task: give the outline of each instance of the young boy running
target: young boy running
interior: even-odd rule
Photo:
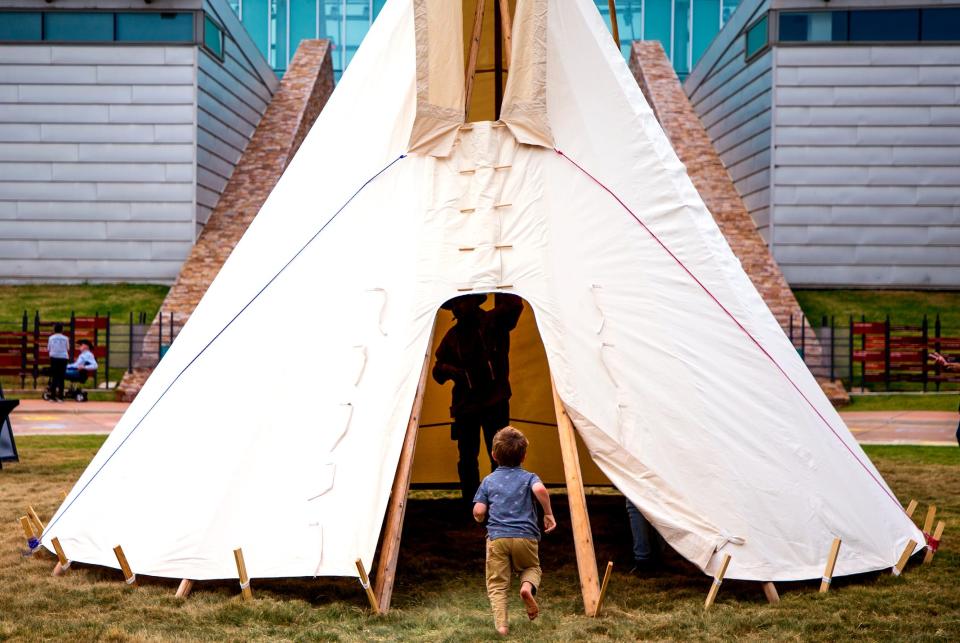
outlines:
[[[508,632],[507,601],[512,569],[519,572],[521,583],[520,596],[526,606],[528,617],[532,620],[538,616],[539,610],[535,597],[541,578],[538,551],[540,533],[533,501],[535,496],[544,510],[544,532],[548,533],[557,528],[547,490],[537,475],[520,468],[528,446],[527,438],[517,429],[507,426],[496,433],[493,440],[492,456],[499,468],[483,479],[474,498],[473,516],[478,523],[487,518],[486,575],[487,589],[498,633],[505,636]]]

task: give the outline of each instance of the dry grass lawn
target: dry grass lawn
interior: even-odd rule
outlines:
[[[58,502],[60,491],[69,487],[100,445],[101,437],[32,437],[19,440],[22,464],[7,466],[0,474],[0,640],[405,640],[469,641],[495,638],[484,592],[482,532],[462,521],[450,524],[456,505],[446,494],[416,492],[409,508],[392,613],[379,619],[368,615],[364,595],[356,580],[307,579],[278,582],[253,581],[256,601],[242,603],[236,582],[199,583],[188,601],[174,599],[176,582],[147,578],[139,589],[128,588],[114,570],[79,566],[60,578],[50,577],[51,558],[21,558],[23,539],[16,520],[31,502],[47,519]],[[520,640],[814,640],[960,640],[960,548],[952,538],[960,528],[957,493],[960,489],[960,450],[951,448],[875,447],[869,452],[900,498],[921,500],[920,514],[934,501],[948,524],[945,543],[932,566],[920,566],[914,561],[901,579],[878,573],[836,581],[828,595],[816,594],[817,581],[780,585],[782,603],[768,607],[758,583],[724,582],[716,606],[706,615],[701,608],[710,580],[673,555],[664,573],[647,579],[627,574],[630,542],[621,497],[605,494],[591,495],[589,501],[599,561],[614,560],[617,565],[602,617],[594,619],[583,617],[564,497],[556,495],[560,534],[545,539],[541,547],[545,578],[541,593],[543,617],[527,623],[518,599],[513,602],[511,639]]]

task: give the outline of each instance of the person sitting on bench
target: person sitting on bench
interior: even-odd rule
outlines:
[[[89,340],[82,339],[77,344],[80,351],[75,361],[67,366],[67,378],[73,381],[84,381],[88,375],[94,373],[98,368],[98,364],[92,351],[93,346]]]

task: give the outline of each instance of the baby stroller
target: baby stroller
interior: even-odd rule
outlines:
[[[83,390],[81,386],[89,377],[89,371],[85,369],[70,368],[68,367],[65,372],[64,379],[65,384],[64,399],[73,399],[79,402],[86,402],[88,398],[88,394]],[[50,401],[54,399],[54,393],[52,385],[52,378],[49,378],[50,373],[49,368],[45,368],[44,372],[48,377],[48,384],[41,397],[46,401]]]

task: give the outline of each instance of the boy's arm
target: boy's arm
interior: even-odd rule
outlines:
[[[538,481],[532,485],[532,492],[542,506],[544,513],[544,533],[550,533],[556,528],[557,524],[552,511],[548,491],[542,482]]]
[[[473,509],[473,516],[476,522],[481,523],[485,520],[487,512],[487,505],[482,502],[475,502]]]

